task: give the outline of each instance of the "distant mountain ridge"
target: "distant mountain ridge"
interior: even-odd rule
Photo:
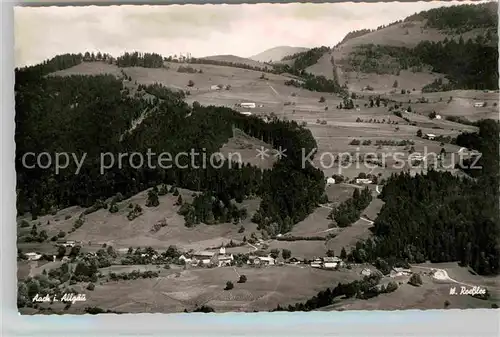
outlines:
[[[264,51],[256,55],[250,57],[249,59],[260,62],[264,62],[268,63],[281,61],[284,58],[291,55],[309,50],[309,48],[301,47],[279,46]]]

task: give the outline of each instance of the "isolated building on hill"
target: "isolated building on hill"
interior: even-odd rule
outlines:
[[[331,177],[330,177],[328,178],[327,179],[327,185],[330,185],[335,184],[335,179]]]
[[[35,261],[40,260],[40,259],[42,256],[42,254],[39,254],[35,252],[31,252],[29,253],[25,253],[26,257],[31,261]]]
[[[412,272],[410,269],[406,269],[397,267],[395,267],[391,270],[390,275],[391,277],[408,276],[412,274]]]
[[[256,104],[252,102],[244,102],[246,103],[241,103],[240,106],[244,108],[250,108],[252,109],[256,107]]]
[[[369,276],[373,273],[372,272],[370,269],[366,268],[361,271],[361,275],[365,276]]]
[[[372,182],[372,180],[364,178],[357,178],[356,180],[356,184],[371,184]]]
[[[475,104],[474,102],[474,107],[483,107],[484,106],[484,102],[476,102]]]
[[[434,140],[432,139],[436,138],[436,135],[434,134],[426,134],[425,137],[426,138],[430,140]]]
[[[240,112],[240,114],[247,116],[249,116],[253,114],[250,112]]]

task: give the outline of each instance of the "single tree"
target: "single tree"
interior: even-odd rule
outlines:
[[[234,284],[230,281],[227,281],[226,284],[226,288],[225,286],[224,290],[230,290],[234,288]]]
[[[282,255],[283,259],[287,260],[288,259],[291,257],[291,251],[288,249],[283,249],[282,251]]]

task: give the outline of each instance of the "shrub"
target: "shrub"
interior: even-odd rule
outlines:
[[[391,282],[388,283],[385,289],[385,292],[389,293],[392,292],[396,291],[398,288],[398,287],[397,283],[391,281]]]
[[[85,288],[88,290],[93,291],[95,289],[95,285],[93,283],[89,283],[87,287]]]
[[[413,274],[408,282],[408,284],[410,284],[417,287],[423,284],[420,274]]]
[[[224,290],[230,290],[234,288],[234,284],[230,281],[227,281],[226,284],[226,288],[225,286]]]
[[[240,275],[240,277],[238,281],[238,283],[245,283],[247,281],[247,277],[244,275]]]

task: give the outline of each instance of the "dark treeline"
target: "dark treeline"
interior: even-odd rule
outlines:
[[[298,53],[289,57],[293,57],[293,61],[292,65],[284,64],[275,64],[275,70],[279,73],[288,73],[296,76],[300,78],[299,80],[289,80],[284,83],[287,85],[303,88],[312,91],[336,93],[341,93],[346,91],[339,85],[337,81],[328,79],[323,76],[316,76],[311,74],[306,71],[306,68],[317,63],[322,56],[330,50],[330,48],[323,46],[324,47],[313,48],[305,52]]]
[[[119,193],[126,198],[154,186],[165,184],[210,193],[225,205],[229,205],[229,201],[255,195],[261,196],[265,203],[259,212],[263,217],[281,221],[288,216],[292,219],[292,224],[306,216],[322,193],[323,173],[310,167],[301,169],[301,148],[308,152],[317,146],[310,131],[293,122],[274,119],[267,123],[255,116],[246,117],[230,109],[212,106],[203,107],[198,104],[190,106],[182,100],[183,94],[152,86],[143,89],[160,95],[161,99],[148,100],[129,97],[120,80],[108,75],[99,76],[39,77],[20,87],[16,92],[16,132],[17,206],[19,214],[30,212],[33,218],[72,205],[91,206]],[[203,153],[208,158],[233,136],[234,127],[283,150],[287,156],[286,160],[280,161],[272,171],[245,165],[238,165],[227,158],[220,166],[202,165]],[[47,152],[53,155],[57,152],[74,153],[79,160],[86,153],[80,171],[75,175],[76,165],[72,159],[67,167],[56,174],[53,169],[28,168],[22,163],[23,155],[29,152],[38,153]],[[154,154],[167,152],[174,158],[179,152],[198,153],[193,164],[187,156],[179,158],[179,167],[168,161],[173,167],[161,168]],[[118,154],[135,152],[142,154],[146,162],[147,152],[152,153],[152,164],[136,168],[139,163],[127,157],[118,165]],[[109,155],[103,162],[111,167],[101,172],[101,152],[114,155],[115,161],[113,166]],[[273,212],[284,202],[302,206],[296,209],[290,206],[282,213]],[[141,115],[145,118],[130,132],[134,120],[138,120]],[[269,190],[270,181],[281,188],[277,190]],[[33,165],[35,157],[27,157],[26,165]]]
[[[273,73],[277,73],[272,65],[267,66],[263,64],[261,67],[257,66],[253,66],[249,64],[244,63],[234,62],[219,60],[215,60],[203,58],[190,58],[185,60],[185,62],[193,64],[205,64],[221,66],[226,66],[245,69],[253,70],[262,72]],[[172,62],[176,62],[170,57],[165,60]]]
[[[368,29],[360,29],[362,30],[358,30],[352,31],[347,34],[346,35],[338,45],[339,45],[351,39],[365,35],[373,31],[374,30]]]
[[[136,67],[155,68],[159,68],[163,67],[163,58],[161,55],[154,53],[142,53],[136,52],[130,53],[126,52],[124,55],[117,57],[116,62],[117,66],[122,67]]]
[[[313,48],[303,52],[296,53],[292,55],[287,56],[282,60],[294,60],[291,67],[298,70],[300,69],[304,69],[317,63],[322,56],[327,52],[330,51],[330,47],[322,46],[321,47]]]
[[[349,226],[355,222],[360,218],[362,212],[370,203],[372,199],[371,191],[366,187],[360,192],[358,188],[353,191],[353,196],[340,204],[334,209],[330,213],[329,217],[335,221],[339,227],[345,227]]]
[[[427,175],[418,175],[413,177],[405,173],[392,176],[387,182],[380,196],[385,203],[374,224],[375,238],[368,243],[358,243],[356,248],[350,255],[357,262],[370,262],[377,257],[398,259],[412,263],[419,263],[428,260],[435,262],[459,261],[464,265],[469,266],[481,275],[499,274],[499,264],[500,248],[497,240],[499,234],[498,174],[499,170],[498,157],[499,150],[498,141],[499,130],[497,123],[491,120],[486,120],[479,123],[479,134],[459,137],[456,142],[463,146],[471,146],[483,153],[479,163],[484,168],[468,170],[477,172],[474,179],[456,177],[447,172],[429,171]]]
[[[240,220],[244,220],[247,216],[247,212],[245,208],[240,209],[233,203],[227,200],[223,201],[211,193],[204,193],[194,197],[193,203],[183,203],[178,213],[184,216],[187,228],[202,223],[204,223],[209,225],[219,223],[234,222],[236,225]],[[241,201],[243,196],[242,195],[235,197]]]
[[[427,27],[436,28],[442,30],[458,30],[458,32],[463,32],[478,28],[494,28],[496,32],[498,20],[498,6],[497,2],[490,2],[488,3],[475,5],[471,4],[437,8],[422,12],[409,17],[404,21],[419,20],[427,20],[426,25]]]
[[[363,72],[377,72],[381,73],[394,72],[398,73],[402,69],[411,69],[419,71],[425,66],[430,66],[434,72],[446,74],[450,83],[446,86],[444,90],[461,89],[472,89],[476,90],[491,89],[498,89],[498,51],[496,47],[485,45],[483,36],[478,36],[474,41],[470,39],[466,42],[460,37],[458,42],[452,39],[437,42],[423,41],[413,48],[375,45],[364,45],[351,55],[350,65]],[[383,56],[391,56],[395,61],[389,64],[382,62]],[[437,86],[436,82],[433,86]]]
[[[38,79],[38,78],[57,71],[66,69],[77,65],[83,62],[83,54],[65,54],[63,55],[59,55],[49,60],[46,60],[39,64],[32,66],[27,67],[17,68],[15,72],[15,85],[16,91],[22,86]]]

